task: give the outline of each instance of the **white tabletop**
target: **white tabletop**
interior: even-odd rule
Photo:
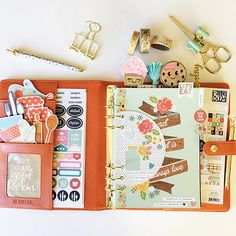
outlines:
[[[120,69],[128,57],[127,50],[132,32],[141,28],[151,28],[152,33],[163,34],[173,39],[173,49],[167,52],[153,50],[147,55],[136,54],[147,64],[155,60],[166,62],[172,60],[179,60],[185,65],[189,72],[193,70],[193,65],[197,62],[201,63],[201,57],[184,48],[188,39],[169,19],[168,15],[175,15],[185,23],[190,29],[194,29],[202,24],[210,33],[209,41],[226,46],[231,50],[233,57],[231,61],[223,66],[222,70],[214,76],[205,70],[201,72],[201,81],[220,82],[226,82],[230,84],[232,91],[232,99],[231,110],[235,115],[236,85],[235,72],[236,64],[235,56],[236,46],[236,34],[235,25],[236,19],[236,2],[232,0],[219,1],[211,0],[169,0],[163,1],[149,0],[145,1],[129,0],[110,1],[112,0],[89,1],[75,0],[43,0],[39,1],[25,0],[0,0],[0,78],[37,79],[93,79],[122,81]],[[22,236],[32,235],[36,236],[47,235],[163,235],[215,235],[233,235],[236,229],[236,165],[233,161],[231,208],[228,213],[204,213],[145,211],[112,211],[92,212],[70,211],[43,211],[7,209],[0,209],[0,234]],[[99,22],[103,30],[97,34],[96,41],[101,43],[101,47],[96,58],[92,61],[69,49],[74,33],[82,31],[84,26],[84,22],[89,19]],[[28,60],[22,58],[14,57],[6,52],[7,48],[23,49],[30,52],[76,65],[84,66],[87,70],[82,73],[70,71],[66,69]]]

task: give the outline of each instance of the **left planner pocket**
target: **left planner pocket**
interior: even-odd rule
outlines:
[[[52,209],[52,168],[53,144],[31,144],[9,143],[0,143],[0,173],[1,171],[0,180],[0,207],[24,208],[39,209]]]

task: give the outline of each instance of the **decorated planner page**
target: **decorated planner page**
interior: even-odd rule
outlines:
[[[200,208],[199,157],[199,137],[196,131],[197,123],[194,118],[194,114],[199,108],[200,95],[199,90],[184,85],[182,88],[160,88],[162,89],[154,88],[150,89],[142,88],[120,88],[114,90],[115,115],[114,122],[114,143],[113,147],[114,151],[113,160],[114,165],[120,167],[114,170],[114,188],[117,189],[113,201],[117,208]]]
[[[57,129],[55,131],[55,139],[53,171],[53,206],[56,208],[84,208],[84,188],[85,154],[85,145],[86,123],[86,89],[58,89],[57,94],[57,103],[56,112],[59,122]]]

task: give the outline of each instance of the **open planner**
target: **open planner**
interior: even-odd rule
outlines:
[[[5,207],[56,210],[58,209],[79,210],[131,209],[158,210],[205,211],[227,211],[230,207],[230,187],[226,183],[227,155],[236,154],[236,145],[234,141],[227,141],[229,137],[229,114],[230,92],[229,86],[224,83],[202,83],[200,88],[193,88],[186,83],[176,88],[126,88],[120,83],[105,81],[31,80],[1,80],[0,88],[0,207]],[[6,109],[14,98],[16,109]]]

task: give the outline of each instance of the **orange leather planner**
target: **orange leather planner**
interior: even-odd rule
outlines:
[[[225,91],[229,91],[229,86],[224,83],[202,83],[201,88],[212,88],[209,96],[212,104],[225,110],[220,113],[213,109],[202,113],[205,108],[200,106],[197,113],[190,114],[191,108],[183,110],[175,98],[174,90],[164,96],[152,89],[154,95],[138,97],[132,94],[138,94],[138,89],[125,88],[122,83],[108,81],[64,80],[32,80],[33,87],[22,80],[1,80],[0,85],[0,201],[0,207],[57,210],[94,210],[121,209],[166,210],[195,211],[227,211],[230,207],[230,187],[225,185],[225,178],[227,166],[227,156],[236,154],[235,141],[228,141],[230,132],[230,126],[227,122],[229,111],[229,93],[227,93],[227,103],[225,99]],[[198,90],[193,90],[193,98],[179,98],[182,102],[186,99],[199,105],[198,99],[203,98]],[[212,137],[218,137],[199,142],[199,136],[196,136],[196,128]],[[186,156],[184,151],[191,147],[198,154],[194,161],[190,153]],[[15,97],[16,113],[12,105],[10,90]],[[188,190],[187,194],[180,197],[180,192],[184,185]],[[201,188],[203,184],[210,189],[205,190],[206,195],[201,195]],[[58,122],[56,128],[52,118],[53,114],[57,114]],[[194,129],[184,126],[193,119]],[[189,177],[197,181],[190,184],[185,180]],[[25,89],[30,87],[32,93],[26,94]],[[223,183],[222,191],[214,190]],[[209,161],[210,156],[216,157],[213,162]],[[192,147],[187,137],[192,137],[191,142]],[[10,104],[11,109],[9,113],[7,108]],[[137,103],[137,110],[132,107]],[[216,156],[224,156],[220,160]],[[219,138],[224,135],[225,140]],[[204,99],[209,97],[205,94]],[[227,115],[225,105],[227,104]],[[203,179],[198,182],[199,177]]]

